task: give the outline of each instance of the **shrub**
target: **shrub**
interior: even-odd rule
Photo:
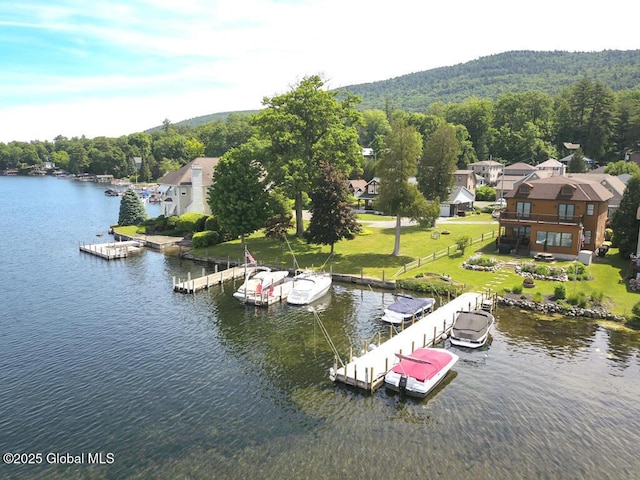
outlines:
[[[606,228],[605,231],[605,237],[604,235],[605,241],[612,241],[614,233],[612,228]]]
[[[177,229],[178,221],[178,216],[174,215],[173,215],[166,219],[166,225],[168,230],[175,230]]]
[[[567,267],[567,275],[569,280],[577,280],[582,281],[591,280],[593,277],[589,273],[585,265],[579,262],[575,262]]]
[[[551,269],[549,266],[545,265],[537,265],[534,270],[534,273],[538,275],[546,276],[550,276],[551,274]]]
[[[632,308],[632,313],[634,314],[635,318],[640,318],[640,302],[639,300]]]
[[[465,262],[469,265],[476,265],[484,267],[492,267],[498,265],[498,259],[491,257],[491,258],[484,256],[480,255],[476,255],[470,258]]]
[[[584,308],[587,306],[588,300],[587,295],[583,292],[579,292],[578,294],[574,294],[570,295],[567,299],[567,302],[572,305],[576,305],[580,307],[580,308]]]
[[[470,245],[471,243],[471,237],[467,235],[463,235],[455,240],[455,242],[458,247],[462,253],[463,254],[464,254],[466,247]]]
[[[602,291],[598,291],[591,294],[590,299],[593,305],[602,305],[603,301],[604,295]]]
[[[179,216],[177,221],[176,228],[178,231],[188,233],[194,233],[202,230],[206,222],[208,215],[193,212],[189,212],[183,214]]]
[[[397,280],[397,288],[425,293],[430,293],[440,295],[447,295],[455,296],[464,291],[464,285],[450,281],[445,281],[438,277],[425,277],[421,278],[407,279]]]
[[[566,297],[566,288],[564,284],[559,284],[554,287],[554,296],[556,300],[561,299],[565,299]]]
[[[511,290],[513,294],[518,294],[522,293],[523,290],[523,286],[521,285],[515,285]]]
[[[193,248],[205,248],[217,244],[219,241],[219,236],[218,232],[214,231],[205,231],[201,232],[197,232],[193,235],[192,240],[192,244]]]

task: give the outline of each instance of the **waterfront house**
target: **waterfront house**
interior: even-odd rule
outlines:
[[[217,157],[199,157],[176,171],[167,172],[159,181],[158,193],[160,193],[163,213],[165,217],[191,212],[207,214],[212,214],[207,202],[208,190],[212,184],[214,169],[220,159]]]
[[[513,252],[523,255],[533,255],[543,252],[547,252],[560,259],[575,259],[581,250],[593,251],[602,244],[608,212],[608,201],[613,195],[600,183],[579,178],[571,178],[563,176],[551,177],[523,182],[515,189],[505,195],[507,206],[500,216],[500,232],[498,240],[498,249],[503,253]]]
[[[603,173],[598,173],[590,172],[588,173],[573,173],[566,175],[570,178],[575,178],[596,181],[605,187],[612,195],[608,202],[608,214],[609,219],[618,208],[623,197],[626,185],[622,178]]]

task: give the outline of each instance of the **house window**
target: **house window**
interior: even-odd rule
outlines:
[[[561,190],[561,195],[566,196],[572,196],[573,192],[573,188],[570,186],[563,186]]]
[[[542,245],[553,246],[568,248],[572,248],[573,234],[571,233],[551,232],[539,231],[536,234],[536,244]]]
[[[594,204],[587,204],[587,209],[586,213],[589,217],[590,216],[594,215]]]
[[[516,238],[524,237],[525,238],[530,238],[531,228],[530,226],[516,226],[518,227],[513,227],[513,236]]]
[[[575,206],[571,204],[559,204],[558,208],[558,212],[559,220],[562,221],[569,220],[573,220],[574,215],[575,211]]]
[[[531,203],[529,202],[517,202],[516,205],[516,213],[519,218],[529,218],[531,213]]]
[[[524,184],[520,186],[520,192],[523,193],[530,193],[530,186],[528,185],[524,185]]]
[[[592,231],[585,231],[583,232],[584,238],[584,245],[588,245],[592,243]]]

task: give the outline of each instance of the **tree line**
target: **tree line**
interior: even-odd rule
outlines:
[[[454,125],[459,143],[458,166],[464,168],[474,161],[493,159],[508,164],[519,162],[534,164],[553,158],[561,158],[569,153],[564,147],[564,142],[579,143],[583,154],[601,165],[624,159],[626,154],[638,150],[640,145],[640,89],[615,92],[602,83],[585,78],[567,87],[559,94],[554,96],[538,91],[502,94],[495,100],[473,97],[459,103],[432,103],[424,113],[409,112],[394,108],[391,103],[383,110],[363,110],[357,129],[359,146],[374,148],[375,160],[381,156],[381,139],[389,132],[391,115],[399,113],[426,138],[445,122]],[[226,119],[213,121],[193,127],[186,125],[176,126],[166,119],[161,129],[152,133],[140,132],[115,138],[56,137],[53,141],[41,141],[0,143],[0,170],[40,167],[46,162],[54,162],[58,168],[71,173],[111,174],[118,178],[137,176],[139,181],[152,181],[200,156],[220,156],[247,141],[256,132],[256,121],[263,113],[252,114],[230,114]],[[364,165],[362,174],[368,181],[374,173],[372,161]],[[136,156],[142,161],[139,170],[133,161]]]

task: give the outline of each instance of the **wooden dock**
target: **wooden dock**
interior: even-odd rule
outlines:
[[[463,294],[416,322],[385,342],[366,352],[361,356],[353,359],[345,366],[337,368],[337,365],[330,369],[330,378],[334,381],[369,391],[373,391],[384,383],[384,377],[386,373],[396,362],[396,353],[410,354],[418,348],[427,347],[435,344],[448,336],[458,311],[469,311],[481,308],[482,300],[487,298],[487,294],[475,293],[463,293]]]
[[[205,274],[203,268],[203,273],[200,277],[192,279],[189,274],[187,280],[173,278],[173,288],[174,292],[185,293],[195,293],[198,291],[210,288],[211,286],[220,284],[228,280],[239,278],[244,278],[247,268],[244,266],[235,266],[225,270],[217,271],[217,264],[216,267],[216,272],[209,274]]]
[[[141,243],[137,241],[125,241],[121,242],[116,242],[92,244],[79,243],[79,251],[87,253],[109,260],[122,258],[126,258],[130,254],[139,252],[141,249]]]

